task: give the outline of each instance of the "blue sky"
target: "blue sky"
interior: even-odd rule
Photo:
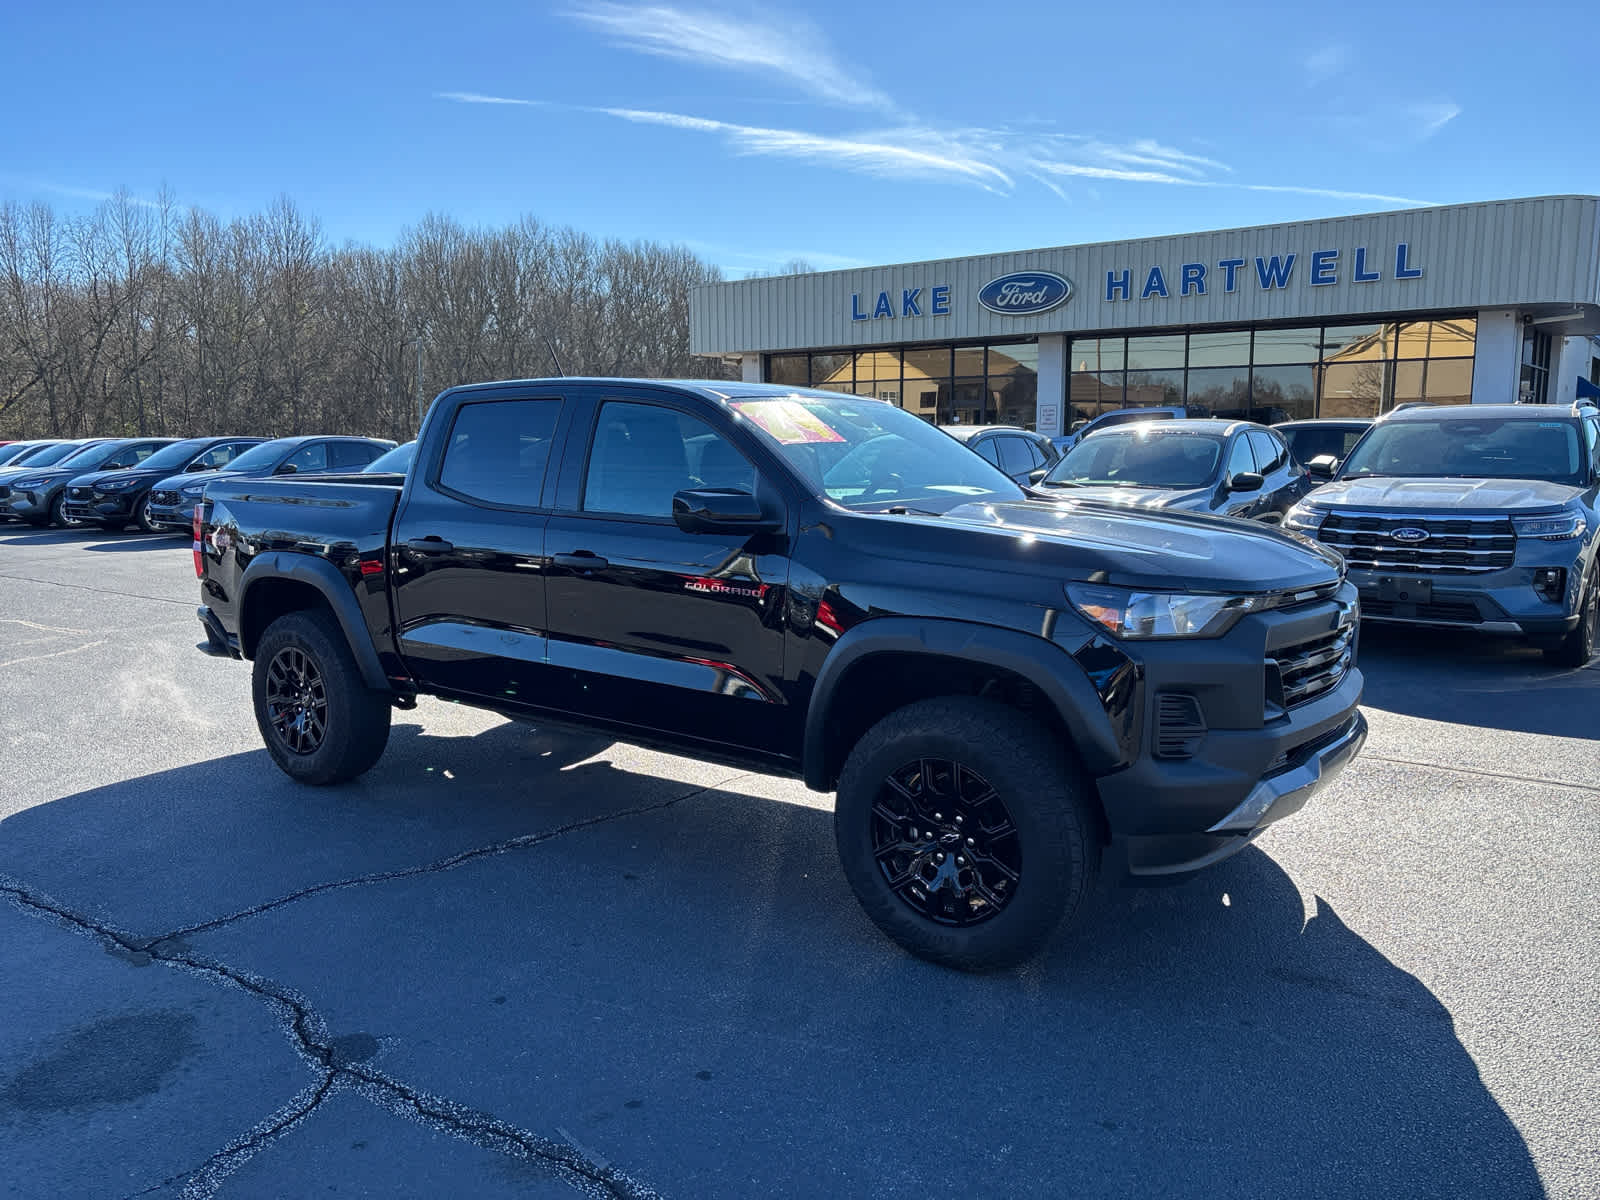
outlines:
[[[1593,5],[1452,3],[1167,5],[927,2],[785,5],[477,2],[384,5],[10,4],[0,23],[0,198],[81,207],[120,187],[146,199],[162,190],[226,217],[259,210],[283,193],[321,220],[329,240],[387,243],[430,210],[473,224],[502,224],[524,214],[598,234],[683,242],[736,276],[799,256],[822,268],[1132,237],[1438,203],[1600,189],[1581,91],[1593,71]]]

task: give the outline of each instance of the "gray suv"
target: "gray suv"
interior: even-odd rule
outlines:
[[[1595,503],[1600,486],[1600,413],[1587,401],[1570,407],[1484,404],[1410,407],[1381,417],[1353,449],[1332,481],[1314,491],[1287,514],[1283,524],[1343,553],[1359,593],[1364,619],[1457,628],[1527,637],[1563,666],[1583,666],[1593,656],[1600,617],[1600,582],[1595,569],[1600,530]]]

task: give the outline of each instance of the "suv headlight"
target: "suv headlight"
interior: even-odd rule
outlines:
[[[1533,517],[1513,517],[1513,523],[1518,536],[1552,541],[1567,540],[1581,536],[1586,528],[1586,521],[1581,512],[1570,511],[1552,515]]]
[[[125,490],[135,486],[137,480],[115,480],[103,482],[94,485],[96,489],[105,492],[112,492]]]
[[[28,477],[12,481],[10,486],[15,489],[26,490],[38,487],[50,483],[49,477]]]
[[[1317,531],[1330,511],[1325,507],[1302,502],[1291,508],[1285,515],[1282,522],[1285,528],[1309,532]]]
[[[197,498],[201,496],[204,490],[204,484],[197,484],[184,487],[180,489],[181,495],[187,498]]]
[[[1210,638],[1222,636],[1247,612],[1273,606],[1274,598],[1266,597],[1147,592],[1098,585],[1076,583],[1065,585],[1068,598],[1080,613],[1119,639],[1136,640],[1167,638]]]

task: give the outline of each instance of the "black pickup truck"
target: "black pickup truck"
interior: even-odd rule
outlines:
[[[1302,804],[1356,754],[1366,737],[1355,658],[1358,606],[1337,554],[1297,535],[1216,517],[1146,513],[1039,499],[915,415],[873,399],[755,384],[553,379],[455,387],[432,403],[410,472],[318,481],[218,480],[195,511],[195,562],[210,647],[253,661],[254,710],[268,750],[284,772],[308,784],[337,784],[373,767],[385,747],[392,711],[432,694],[541,724],[601,730],[619,739],[798,777],[816,791],[837,791],[835,831],[846,878],[873,921],[912,953],[967,970],[1012,964],[1034,953],[1109,867],[1119,874],[1178,877],[1225,858]]]

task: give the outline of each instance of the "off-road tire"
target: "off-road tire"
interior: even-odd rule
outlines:
[[[1094,889],[1100,865],[1101,845],[1094,787],[1071,751],[1026,714],[997,703],[971,697],[942,697],[916,702],[887,715],[863,735],[847,757],[837,788],[835,834],[844,873],[864,911],[885,934],[916,956],[964,971],[987,971],[1015,965],[1034,955]],[[1015,824],[1021,860],[1018,880],[1000,910],[980,923],[963,926],[943,925],[894,891],[874,852],[874,806],[891,776],[923,760],[958,762],[992,786]]]
[[[376,763],[386,746],[390,729],[391,707],[389,694],[367,687],[340,627],[331,614],[321,610],[304,610],[287,613],[269,624],[256,649],[252,675],[252,689],[256,721],[267,750],[279,768],[296,781],[315,786],[343,783],[359,776]],[[309,752],[297,752],[269,716],[269,675],[280,655],[288,649],[305,656],[320,677],[324,701],[324,730],[318,744]]]
[[[1573,669],[1585,667],[1595,655],[1597,637],[1600,637],[1600,575],[1586,585],[1580,607],[1580,618],[1576,628],[1544,651],[1547,660],[1559,667]]]

